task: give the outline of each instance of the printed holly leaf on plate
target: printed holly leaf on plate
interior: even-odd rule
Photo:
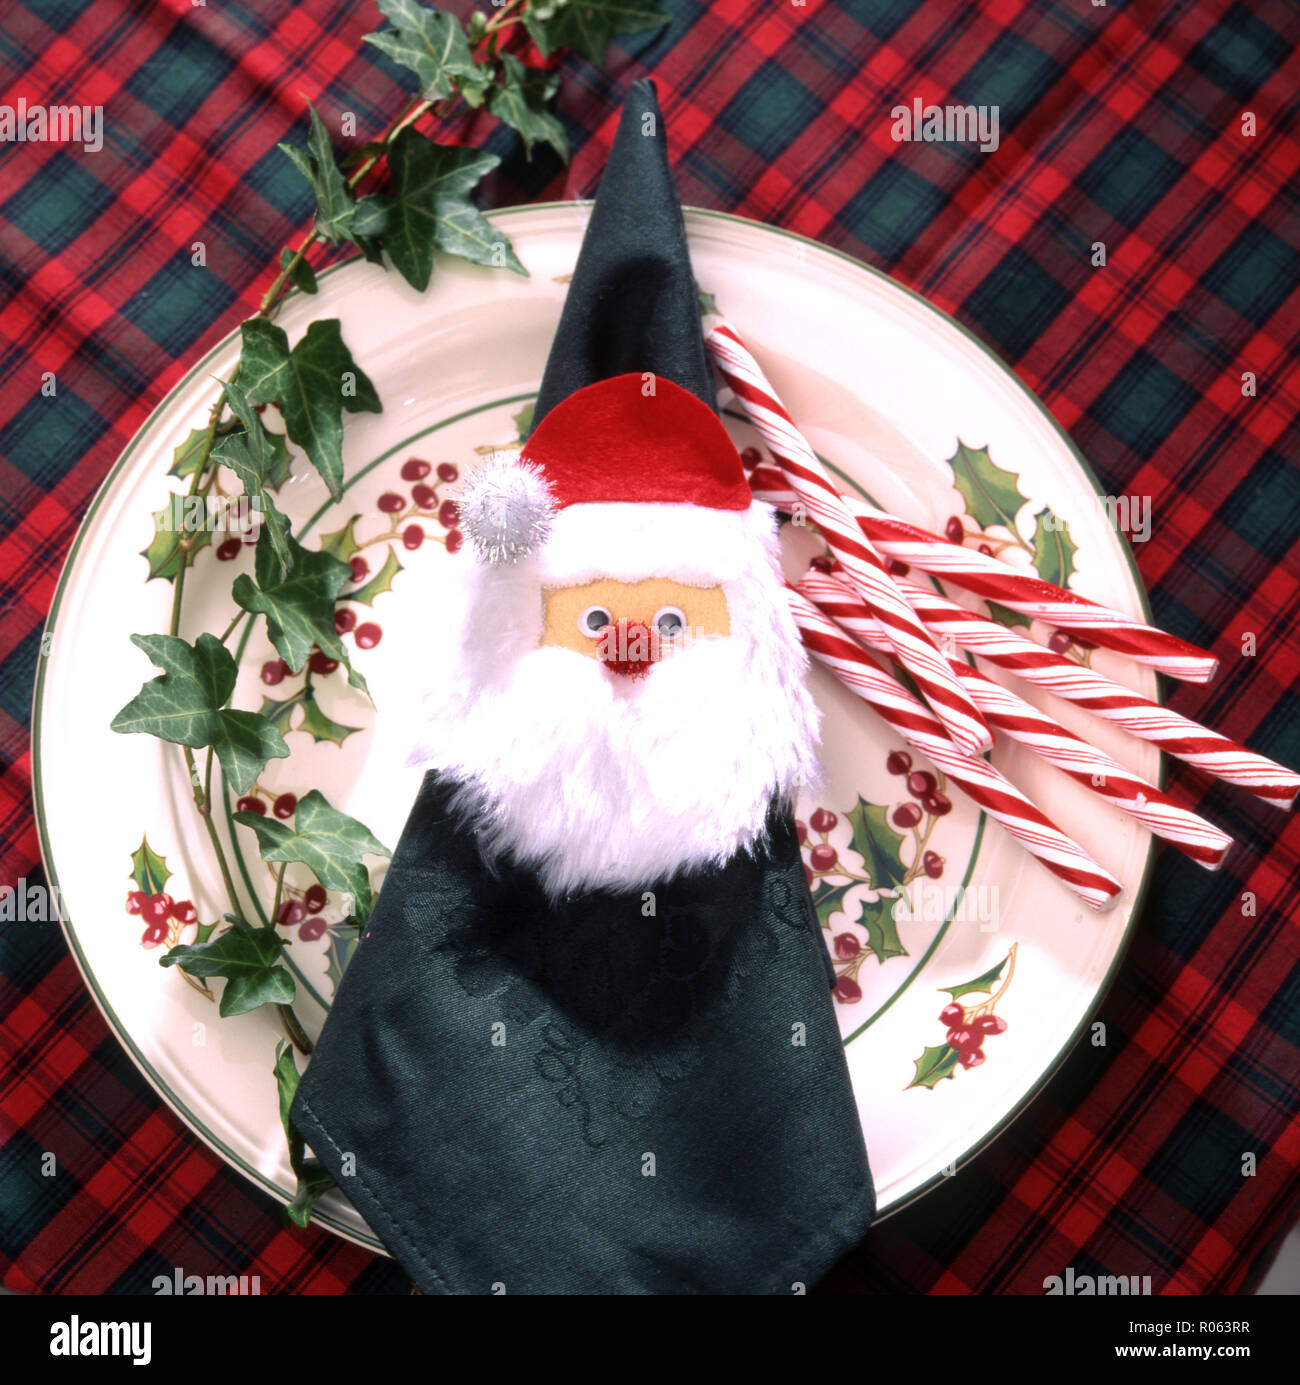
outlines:
[[[983,531],[1000,524],[1015,533],[1015,515],[1029,499],[1020,492],[1016,474],[999,467],[992,461],[987,448],[972,448],[958,440],[957,451],[949,461],[954,473],[955,484],[966,503],[967,511]]]
[[[351,567],[325,552],[306,549],[290,536],[285,538],[289,556],[289,566],[282,572],[265,525],[256,547],[254,566],[256,581],[242,573],[232,585],[232,596],[242,609],[265,616],[268,637],[292,673],[299,673],[315,648],[348,666],[350,684],[366,692],[365,679],[351,667],[346,649],[334,625],[335,600],[343,585],[351,578]]]
[[[900,849],[905,838],[889,824],[887,806],[870,804],[860,797],[857,806],[847,815],[852,827],[852,848],[863,857],[873,890],[880,892],[896,892],[902,888],[907,872],[901,858]]]
[[[933,1090],[939,1081],[946,1078],[951,1079],[958,1065],[958,1053],[947,1043],[939,1046],[925,1048],[921,1058],[914,1060],[915,1074],[908,1087],[926,1087]]]
[[[376,596],[391,590],[393,580],[403,569],[393,550],[389,548],[380,571],[370,578],[364,585],[347,594],[347,601],[372,605]]]
[[[971,993],[991,994],[993,987],[999,979],[1008,961],[1004,958],[1001,962],[973,980],[956,986],[935,988],[950,994],[954,1001]]]
[[[368,870],[361,860],[366,853],[387,857],[392,854],[358,821],[332,807],[318,790],[312,790],[298,801],[293,826],[258,813],[237,812],[234,820],[252,829],[257,836],[262,859],[268,863],[295,862],[305,863],[324,887],[350,895],[354,901],[353,916],[365,918],[370,911],[371,895]]]
[[[277,1047],[273,1073],[276,1078],[280,1115],[287,1142],[291,1167],[297,1179],[296,1195],[286,1209],[289,1219],[297,1226],[304,1227],[308,1224],[313,1206],[322,1194],[333,1186],[333,1180],[318,1159],[306,1155],[304,1139],[292,1123],[291,1110],[299,1082],[299,1076],[291,1045],[283,1039]]]
[[[1060,587],[1067,587],[1074,570],[1074,556],[1077,552],[1077,545],[1072,541],[1067,523],[1046,507],[1035,515],[1035,527],[1032,541],[1034,565],[1040,577]]]
[[[174,947],[160,959],[163,966],[175,965],[196,978],[222,977],[227,980],[218,1010],[223,1018],[242,1014],[266,1004],[292,1004],[297,990],[291,973],[278,962],[285,944],[272,927],[256,928],[240,920],[223,933],[205,942]]]
[[[237,667],[233,658],[216,637],[204,632],[193,647],[179,637],[167,635],[131,635],[132,642],[165,672],[150,681],[112,720],[114,732],[148,734],[192,748],[213,747],[227,780],[238,794],[247,792],[270,758],[286,758],[290,750],[280,734],[261,714],[224,709],[236,683]]]
[[[255,318],[241,323],[242,347],[238,374],[250,405],[274,403],[280,408],[289,438],[304,450],[325,481],[335,501],[342,496],[342,412],[352,412],[383,412],[372,382],[356,364],[341,337],[338,319],[314,320],[291,351],[285,330],[265,319]]]
[[[209,430],[205,427],[192,429],[184,441],[175,448],[173,454],[173,463],[167,474],[183,478],[189,477],[200,468],[203,462]]]
[[[222,382],[225,398],[232,412],[242,425],[242,430],[224,435],[213,452],[221,463],[236,473],[254,509],[261,513],[262,525],[258,540],[259,550],[264,537],[281,577],[287,574],[290,562],[290,522],[275,506],[267,489],[275,463],[274,450],[258,416],[240,385],[233,382]]]
[[[490,80],[490,73],[474,61],[467,38],[456,18],[450,14],[427,8],[413,0],[377,0],[378,8],[394,27],[364,35],[362,40],[378,48],[394,61],[414,73],[419,81],[421,97],[430,101],[446,98],[459,89],[472,106],[480,103],[482,90]]]
[[[559,74],[527,66],[507,53],[502,57],[503,73],[499,83],[493,87],[487,101],[488,112],[519,133],[524,143],[526,155],[530,160],[534,143],[548,144],[566,164],[570,155],[570,144],[562,124],[548,106],[559,87]]]
[[[296,729],[310,734],[317,743],[328,741],[340,745],[352,734],[358,732],[361,728],[344,725],[331,718],[321,709],[318,701],[313,696],[302,698],[302,715]]]
[[[140,552],[148,561],[148,580],[159,578],[173,582],[181,566],[180,541],[184,532],[177,518],[178,512],[177,502],[183,500],[181,496],[173,495],[162,509],[153,514],[154,538],[146,549]],[[190,541],[189,560],[211,542],[212,530],[205,525],[188,533]]]
[[[172,874],[167,868],[165,860],[151,849],[145,836],[136,851],[132,853],[132,866],[131,877],[140,891],[152,896],[163,892],[166,882]]]
[[[327,930],[327,946],[326,950],[327,974],[336,994],[344,972],[354,953],[359,941],[357,929],[353,925],[343,924],[331,924]]]
[[[469,198],[481,178],[499,163],[498,157],[465,147],[437,145],[408,126],[394,140],[388,159],[393,191],[390,198],[375,200],[382,203],[382,221],[375,222],[368,214],[365,224],[382,236],[383,245],[398,270],[413,287],[424,291],[431,278],[435,249],[484,265],[509,268],[523,275],[527,273],[504,234],[495,229]]]
[[[868,947],[881,964],[894,957],[907,956],[908,953],[899,936],[893,911],[897,901],[896,897],[887,895],[865,903],[858,923],[866,930]]]
[[[532,426],[533,417],[535,410],[535,400],[523,406],[519,411],[512,415],[512,420],[516,428],[518,441],[523,444]]]
[[[285,142],[278,145],[308,182],[316,198],[314,230],[332,245],[341,239],[349,239],[354,206],[352,194],[338,167],[329,133],[313,107],[309,103],[310,129],[306,151]]]
[[[844,884],[832,885],[820,880],[818,889],[812,896],[814,907],[822,929],[830,928],[829,920],[835,913],[846,912],[844,901],[847,893],[861,882],[851,881]]]
[[[525,27],[543,55],[548,56],[559,48],[569,48],[580,54],[598,68],[602,67],[609,40],[613,37],[641,32],[670,23],[671,16],[648,0],[550,0],[532,0],[523,16]]]
[[[992,601],[987,601],[990,618],[1008,627],[1019,626],[1030,627],[1032,622],[1028,616],[1021,612],[1012,609],[1000,603]]]
[[[360,550],[361,546],[356,539],[354,529],[361,515],[353,514],[341,529],[321,534],[320,539],[320,549],[343,562],[348,562]]]

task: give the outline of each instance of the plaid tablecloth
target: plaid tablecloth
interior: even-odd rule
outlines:
[[[1219,653],[1224,668],[1212,687],[1176,686],[1172,705],[1292,765],[1300,764],[1296,634],[1300,583],[1300,209],[1297,205],[1300,10],[1283,0],[1122,3],[913,0],[665,0],[672,26],[613,45],[606,75],[568,57],[559,106],[576,151],[568,170],[544,152],[527,165],[514,136],[480,115],[465,136],[505,157],[487,192],[492,204],[592,193],[627,81],[653,71],[667,114],[684,201],[786,226],[877,265],[954,316],[1005,358],[1070,433],[1110,493],[1152,496],[1153,532],[1137,554],[1159,624]],[[381,130],[406,97],[402,75],[361,39],[379,15],[358,0],[8,0],[0,30],[1,102],[103,104],[105,146],[0,145],[0,360],[0,880],[40,878],[30,793],[29,706],[44,617],[78,521],[116,456],[183,370],[255,307],[277,249],[310,218],[310,195],[274,144],[303,136],[305,103],[357,113],[358,139]],[[1174,765],[1172,786],[1241,842],[1217,876],[1162,850],[1137,938],[1103,1010],[1108,1046],[1081,1046],[1017,1123],[953,1180],[877,1228],[825,1285],[832,1292],[1039,1292],[1052,1273],[1150,1275],[1156,1292],[1248,1291],[1297,1211],[1300,823]],[[146,1291],[158,1272],[259,1274],[264,1291],[405,1292],[406,1280],[391,1264],[321,1232],[286,1229],[275,1206],[191,1136],[146,1085],[98,1015],[56,928],[0,925],[0,1272],[15,1291]],[[999,106],[999,149],[891,141],[889,109],[915,99]],[[195,239],[210,246],[206,275],[189,264]],[[46,370],[58,377],[57,408],[39,390]],[[61,1176],[42,1177],[44,1151],[57,1155]],[[1091,265],[1094,241],[1107,245],[1106,267]]]

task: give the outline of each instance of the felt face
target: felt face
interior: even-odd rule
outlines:
[[[580,585],[544,589],[544,626],[539,644],[564,648],[606,663],[612,672],[629,676],[644,674],[653,664],[705,636],[728,636],[731,628],[726,596],[721,586],[693,586],[662,577],[635,582],[600,579]]]

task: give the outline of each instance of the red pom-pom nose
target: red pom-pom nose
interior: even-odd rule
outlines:
[[[655,631],[643,622],[621,620],[607,627],[598,650],[599,657],[612,672],[627,677],[643,677],[660,656],[659,642]]]

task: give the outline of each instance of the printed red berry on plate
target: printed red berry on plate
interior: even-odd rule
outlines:
[[[440,481],[445,482],[451,482],[457,480],[459,475],[458,469],[455,464],[448,462],[441,462],[437,468],[437,475]]]
[[[445,544],[446,550],[449,554],[453,554],[459,551],[463,543],[463,535],[461,531],[457,529],[450,529],[445,538]]]
[[[142,944],[147,947],[156,947],[166,940],[168,933],[166,922],[150,923],[144,931],[142,937]]]
[[[835,560],[830,554],[820,554],[810,560],[810,567],[825,574],[829,574],[834,570]]]
[[[946,1035],[947,1043],[959,1053],[979,1046],[982,1040],[971,1028],[962,1026],[949,1029]]]
[[[806,842],[808,829],[806,824],[801,820],[796,819],[795,824],[796,837],[799,844],[802,845]]]
[[[992,1014],[987,1014],[978,1017],[974,1022],[975,1029],[988,1035],[995,1035],[1003,1033],[1007,1028],[1007,1022],[1002,1017]]]
[[[367,622],[356,628],[355,639],[358,647],[362,649],[372,649],[382,640],[382,629],[377,623]]]
[[[425,536],[423,528],[418,524],[413,523],[407,526],[403,532],[402,539],[404,547],[409,551],[414,551],[420,548]]]
[[[849,960],[858,955],[861,949],[858,939],[850,933],[845,932],[836,936],[834,940],[834,949],[837,957],[845,960]]]
[[[379,498],[377,504],[380,512],[392,514],[399,512],[405,507],[405,501],[401,495],[394,492],[384,492]]]
[[[228,538],[219,545],[216,550],[216,555],[219,560],[226,561],[232,560],[238,556],[242,546],[239,538]]]
[[[425,484],[415,485],[412,491],[412,498],[419,510],[428,511],[434,509],[437,504],[437,495],[433,488]]]
[[[286,819],[293,815],[297,805],[297,797],[291,793],[283,793],[276,798],[273,805],[273,813],[277,818]]]
[[[262,799],[256,796],[245,796],[238,799],[236,806],[238,812],[250,812],[265,815],[267,809]]]
[[[357,616],[355,611],[349,607],[340,607],[335,610],[334,617],[334,624],[336,632],[340,635],[344,635],[354,629],[357,623]]]
[[[954,1002],[946,1005],[939,1015],[939,1019],[948,1029],[954,1029],[963,1022],[965,1012],[959,1004]]]
[[[300,900],[286,900],[282,904],[276,921],[282,926],[291,927],[299,924],[308,916],[305,906]]]
[[[810,866],[806,864],[804,866],[805,878],[807,883],[810,887],[813,885],[815,877],[813,872]]]
[[[172,908],[171,915],[174,919],[184,925],[197,922],[197,910],[192,901],[183,900],[175,903]]]
[[[309,665],[312,672],[320,676],[327,676],[335,671],[339,666],[339,661],[330,658],[322,651],[318,649],[310,656]]]
[[[937,782],[933,774],[927,771],[914,771],[907,777],[907,787],[910,794],[917,798],[922,798],[936,789]]]
[[[890,574],[900,577],[906,577],[910,572],[910,566],[896,559],[890,558],[887,564],[887,569]]]
[[[1058,654],[1064,654],[1069,650],[1074,641],[1070,635],[1064,631],[1058,630],[1053,633],[1048,642],[1048,646],[1051,651]]]
[[[147,924],[165,924],[171,914],[173,906],[173,901],[171,895],[160,893],[147,898],[141,908],[141,916]]]
[[[438,521],[445,529],[455,529],[459,519],[459,511],[456,501],[446,500],[438,508]]]
[[[747,446],[740,452],[742,464],[748,471],[759,465],[762,459],[761,454],[758,449],[752,446]]]
[[[931,850],[925,852],[922,861],[922,867],[928,878],[937,879],[942,875],[945,865],[945,860],[935,852]]]
[[[126,904],[126,909],[129,914],[136,915],[141,914],[144,905],[150,897],[143,891],[137,890],[128,893]]]
[[[837,850],[828,844],[819,844],[813,848],[810,854],[810,863],[815,871],[825,871],[831,869],[837,863]]]
[[[937,791],[926,795],[921,803],[927,814],[937,817],[947,815],[952,809],[952,801],[944,794]]]
[[[959,1063],[966,1069],[971,1069],[979,1066],[985,1061],[986,1055],[978,1049],[967,1049],[959,1053],[958,1058]]]
[[[964,526],[960,517],[952,516],[946,521],[944,533],[948,541],[955,544],[960,544],[964,537]]]
[[[892,820],[897,827],[906,830],[914,827],[921,821],[922,815],[921,809],[915,803],[904,803],[897,808],[892,815]]]
[[[991,546],[985,543],[981,543],[978,547],[978,550],[982,555],[990,557],[994,556]]]
[[[886,768],[889,773],[895,775],[904,775],[910,771],[912,764],[911,756],[907,752],[901,751],[892,751],[886,759]]]
[[[849,977],[843,976],[838,979],[832,991],[836,1001],[843,1004],[852,1004],[861,1000],[862,992],[858,983]]]
[[[314,941],[324,934],[327,926],[326,921],[318,917],[311,917],[301,924],[298,931],[298,938],[303,941]]]
[[[364,557],[357,555],[350,560],[351,574],[352,583],[360,583],[370,574],[369,564]]]
[[[418,458],[410,458],[402,466],[400,475],[402,479],[409,482],[414,481],[422,481],[431,471],[431,463]]]
[[[262,665],[260,673],[261,681],[268,686],[275,686],[282,682],[289,671],[286,663],[278,658],[266,662]]]
[[[309,914],[315,915],[323,910],[327,901],[326,889],[320,883],[315,883],[306,890],[303,897],[303,901]]]
[[[809,824],[813,831],[820,833],[827,833],[835,827],[838,821],[837,815],[823,808],[819,808],[810,815]]]

